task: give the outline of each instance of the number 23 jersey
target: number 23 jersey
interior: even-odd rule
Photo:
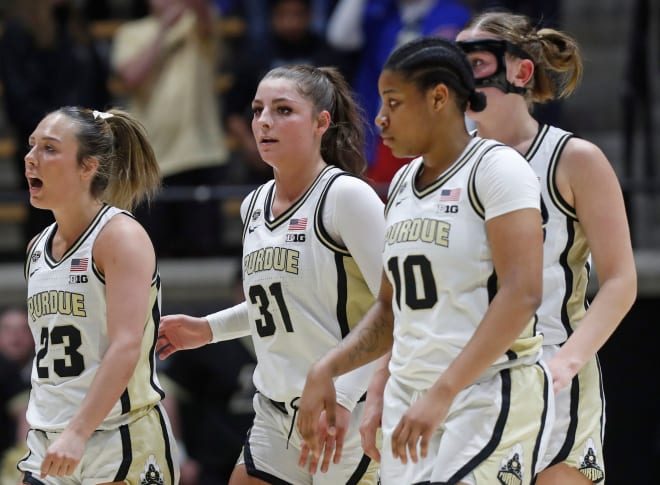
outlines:
[[[57,226],[53,224],[40,233],[27,254],[25,273],[28,284],[28,297],[27,301],[29,322],[37,350],[32,369],[32,387],[27,415],[30,427],[47,431],[61,431],[75,414],[88,391],[109,345],[106,310],[105,280],[94,264],[92,255],[94,243],[98,235],[111,218],[126,212],[105,204],[84,232],[58,261],[52,257],[50,248]],[[157,271],[152,280],[148,315],[144,317],[145,323],[140,356],[135,370],[126,388],[103,422],[99,425],[99,429],[112,429],[136,419],[136,414],[161,400],[163,394],[155,374],[155,360],[154,351],[160,312],[160,280]]]

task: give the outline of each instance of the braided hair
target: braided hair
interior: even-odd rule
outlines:
[[[444,84],[455,93],[459,109],[464,112],[469,106],[472,111],[479,112],[486,108],[486,97],[475,90],[475,83],[472,70],[466,55],[456,43],[436,36],[424,36],[404,44],[391,53],[383,68],[401,75],[407,80],[413,82],[422,92],[438,84]]]

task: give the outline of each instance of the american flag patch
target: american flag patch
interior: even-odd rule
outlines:
[[[461,189],[459,188],[456,188],[452,189],[442,189],[440,193],[440,201],[458,201],[460,198]]]
[[[288,230],[305,230],[306,228],[308,219],[306,218],[294,218],[289,220]]]
[[[75,258],[71,260],[71,262],[70,271],[75,272],[79,272],[86,271],[88,266],[88,258]]]

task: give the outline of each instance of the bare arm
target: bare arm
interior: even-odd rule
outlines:
[[[615,173],[606,157],[595,145],[580,139],[571,139],[567,145],[560,161],[558,172],[558,183],[565,199],[575,207],[579,221],[585,233],[599,280],[599,289],[577,329],[550,362],[556,390],[569,384],[572,378],[609,338],[631,307],[636,297],[637,281],[633,252],[622,193]]]
[[[320,359],[309,371],[299,404],[298,419],[298,428],[306,444],[317,461],[322,450],[318,441],[318,432],[317,425],[322,412],[326,411],[328,428],[334,428],[335,422],[336,398],[333,378],[355,369],[376,359],[391,350],[393,339],[393,315],[391,306],[392,296],[392,287],[383,272],[380,291],[376,302],[359,323],[339,344]],[[302,455],[300,462],[303,466],[308,457]]]
[[[540,212],[536,209],[521,209],[492,218],[485,223],[499,285],[497,292],[473,335],[461,351],[450,364],[447,369],[435,382],[424,397],[413,404],[404,415],[394,431],[392,438],[393,455],[406,463],[409,455],[413,462],[417,462],[417,443],[420,442],[421,456],[426,458],[431,435],[445,418],[456,395],[471,384],[501,356],[507,351],[529,322],[541,301],[542,287],[542,230]]]
[[[82,456],[85,444],[91,435],[108,414],[127,386],[139,359],[145,323],[149,310],[149,300],[152,278],[156,267],[154,250],[146,231],[133,219],[124,215],[116,215],[105,227],[95,242],[93,257],[100,271],[106,276],[106,310],[109,345],[105,352],[93,381],[78,410],[56,442],[50,447],[42,465],[42,476],[49,474],[71,473]]]

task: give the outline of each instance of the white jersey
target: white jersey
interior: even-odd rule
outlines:
[[[251,332],[258,362],[253,376],[256,389],[270,399],[288,404],[301,394],[309,368],[314,362],[337,344],[361,318],[374,302],[374,296],[349,250],[332,238],[324,224],[327,193],[334,183],[345,182],[349,175],[337,168],[330,166],[322,171],[312,185],[300,199],[278,217],[272,218],[271,209],[275,187],[273,180],[261,186],[246,200],[247,208],[244,212],[243,253],[242,272]],[[374,192],[366,183],[358,181],[367,190]],[[373,258],[377,268],[378,258],[376,254]],[[381,246],[372,250],[380,252]]]
[[[471,338],[497,291],[498,285],[486,232],[486,221],[499,215],[526,208],[540,208],[540,194],[538,181],[526,161],[515,150],[490,140],[473,138],[456,162],[430,185],[422,190],[415,188],[415,181],[423,167],[423,158],[417,158],[399,171],[390,188],[390,195],[386,208],[386,239],[383,257],[385,270],[394,290],[394,343],[390,365],[391,376],[410,388],[418,390],[428,389],[446,369]],[[533,319],[509,350],[493,364],[491,371],[539,360],[542,337],[536,334]]]
[[[565,342],[585,313],[588,305],[586,295],[590,269],[590,253],[585,234],[577,218],[575,208],[570,206],[561,196],[557,188],[555,179],[557,167],[562,151],[572,134],[555,127],[542,125],[525,156],[541,181],[542,197],[545,209],[544,214],[545,226],[543,291],[543,301],[537,312],[539,319],[539,328],[544,336],[544,344],[553,345]]]
[[[40,233],[27,255],[25,270],[28,288],[27,303],[30,328],[37,346],[31,377],[32,384],[27,419],[32,428],[48,431],[58,431],[64,429],[76,412],[90,387],[109,344],[106,311],[105,280],[95,265],[92,252],[96,238],[111,218],[125,211],[105,204],[84,232],[60,260],[55,260],[51,254],[52,241],[57,229],[56,222]],[[140,359],[128,385],[98,429],[112,429],[132,421],[164,396],[155,373],[155,346],[160,315],[160,279],[156,270],[152,283],[149,311],[144,317],[145,324]]]

